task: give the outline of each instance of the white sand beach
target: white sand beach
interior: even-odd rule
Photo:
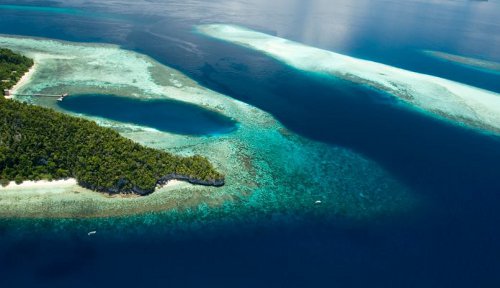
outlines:
[[[46,180],[34,181],[25,181],[20,184],[16,184],[13,180],[6,186],[0,186],[0,191],[5,190],[17,190],[34,189],[57,188],[65,188],[75,186],[77,185],[77,181],[73,178],[68,178],[70,179],[56,180],[50,181]]]
[[[35,62],[34,64],[21,78],[10,90],[11,94],[16,94],[21,87],[22,89],[22,87],[30,82],[32,76],[35,72],[38,67],[37,63]],[[4,98],[10,99],[14,96],[8,96]]]
[[[157,187],[157,189],[168,188],[181,186],[183,184],[189,184],[188,182],[176,180],[171,180],[166,183],[167,184],[162,185],[159,187]],[[192,185],[191,183],[190,185]]]
[[[20,184],[16,184],[13,180],[6,186],[0,186],[0,191],[5,190],[17,190],[36,189],[59,188],[66,188],[70,187],[77,186],[77,180],[73,178],[66,179],[49,181],[47,180],[31,181],[25,181]],[[193,185],[189,183],[184,181],[174,180],[170,180],[165,184],[157,187],[157,189],[173,188],[183,186],[184,184]]]

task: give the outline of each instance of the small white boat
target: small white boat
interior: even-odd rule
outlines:
[[[321,204],[323,202],[319,200],[318,200],[314,202],[316,203],[314,204]]]
[[[63,101],[64,97],[60,97],[56,100],[59,101]]]
[[[89,233],[88,231],[88,236],[91,236],[97,233],[97,231],[90,231]]]

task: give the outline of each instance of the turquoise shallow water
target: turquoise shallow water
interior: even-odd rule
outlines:
[[[37,219],[2,218],[0,222],[0,286],[5,287],[171,286],[197,287],[499,287],[499,179],[500,147],[498,137],[455,125],[408,109],[387,95],[332,77],[323,77],[294,69],[258,52],[193,34],[194,25],[217,23],[235,24],[323,49],[445,78],[496,92],[500,91],[498,76],[422,55],[421,50],[431,50],[499,62],[499,1],[396,1],[342,0],[210,1],[90,1],[41,2],[37,4],[111,14],[124,21],[60,13],[0,9],[0,32],[83,42],[113,43],[118,46],[61,44],[57,42],[0,42],[36,57],[44,64],[25,91],[82,94],[109,94],[132,98],[175,99],[212,110],[240,123],[237,131],[208,137],[176,134],[95,116],[86,116],[143,144],[185,155],[197,153],[208,157],[228,178],[226,187],[219,189],[183,186],[163,189],[145,199],[113,199],[74,188],[64,191],[29,191],[0,193],[1,217],[23,214]],[[18,99],[62,110],[54,100],[29,98]],[[178,68],[193,80],[157,64]],[[130,50],[154,57],[155,62]],[[126,210],[134,216],[117,217]],[[86,234],[97,229],[95,238]]]
[[[214,221],[223,217],[216,211],[226,211],[228,206],[235,219],[243,219],[247,216],[260,218],[259,214],[298,213],[300,217],[316,211],[350,219],[362,219],[411,210],[419,201],[407,187],[393,178],[381,167],[353,151],[306,139],[288,130],[266,112],[201,86],[181,73],[163,65],[146,56],[111,45],[94,45],[44,40],[0,37],[0,45],[25,53],[35,59],[37,67],[29,84],[20,89],[22,94],[41,93],[57,94],[70,93],[61,103],[56,98],[16,96],[17,100],[45,106],[95,120],[102,125],[116,129],[125,136],[145,145],[183,155],[199,154],[207,157],[226,177],[226,185],[222,188],[186,186],[161,189],[149,197],[124,199],[107,197],[75,187],[58,190],[45,189],[29,191],[25,190],[20,199],[15,190],[0,195],[3,216],[48,218],[59,217],[102,217],[130,215],[173,210],[169,217],[176,214],[201,213]],[[160,223],[166,214],[158,214]],[[199,137],[200,134],[208,134],[212,137]],[[40,205],[48,208],[39,211]],[[323,205],[315,205],[318,200]]]

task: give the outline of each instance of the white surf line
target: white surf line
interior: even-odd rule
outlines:
[[[340,78],[372,87],[389,93],[404,101],[440,117],[444,117],[466,125],[496,132],[500,132],[500,94],[438,77],[414,72],[375,62],[360,59],[313,47],[238,26],[221,24],[197,25],[196,30],[202,34],[262,52],[295,68],[307,71],[328,74]]]

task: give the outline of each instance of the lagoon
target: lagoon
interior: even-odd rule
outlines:
[[[230,133],[236,129],[236,122],[217,113],[192,104],[184,103],[180,101],[164,99],[165,100],[151,99],[135,99],[127,97],[121,97],[113,95],[101,95],[91,94],[89,95],[72,95],[59,102],[58,106],[67,111],[83,114],[90,116],[101,117],[116,121],[149,127],[161,131],[189,135],[210,135]]]

